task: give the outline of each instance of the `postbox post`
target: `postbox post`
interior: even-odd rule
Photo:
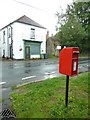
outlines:
[[[66,93],[65,102],[66,108],[68,105],[68,94],[69,82],[69,77],[70,76],[66,75]]]

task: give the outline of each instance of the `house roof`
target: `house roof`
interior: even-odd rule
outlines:
[[[17,22],[29,25],[35,26],[40,28],[47,29],[41,25],[28,17],[24,15],[24,16],[21,17],[12,22],[6,26],[1,29],[1,30],[10,25],[16,22]]]

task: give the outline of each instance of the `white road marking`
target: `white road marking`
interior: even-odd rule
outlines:
[[[0,82],[0,85],[7,83],[5,82]]]
[[[37,76],[30,76],[28,77],[22,78],[22,80],[30,79],[31,78],[35,78]]]
[[[11,91],[11,89],[9,88],[2,88],[2,91]]]
[[[6,91],[8,89],[6,88],[2,88],[2,91]]]
[[[19,64],[14,64],[15,66]]]
[[[18,69],[16,68],[21,68],[25,66],[15,66],[17,67],[13,67],[15,68]]]
[[[80,68],[82,68],[82,66],[77,67]]]
[[[57,71],[53,71],[53,72],[44,73],[47,75],[55,74],[56,72]]]

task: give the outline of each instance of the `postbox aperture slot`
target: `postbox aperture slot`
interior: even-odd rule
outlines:
[[[74,54],[79,54],[79,51],[73,51]]]

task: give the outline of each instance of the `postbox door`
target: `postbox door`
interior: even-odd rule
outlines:
[[[73,52],[72,61],[72,75],[76,75],[78,72],[78,59],[79,49],[77,48],[73,48]]]
[[[76,75],[78,71],[78,59],[73,59],[72,64],[72,75]]]

